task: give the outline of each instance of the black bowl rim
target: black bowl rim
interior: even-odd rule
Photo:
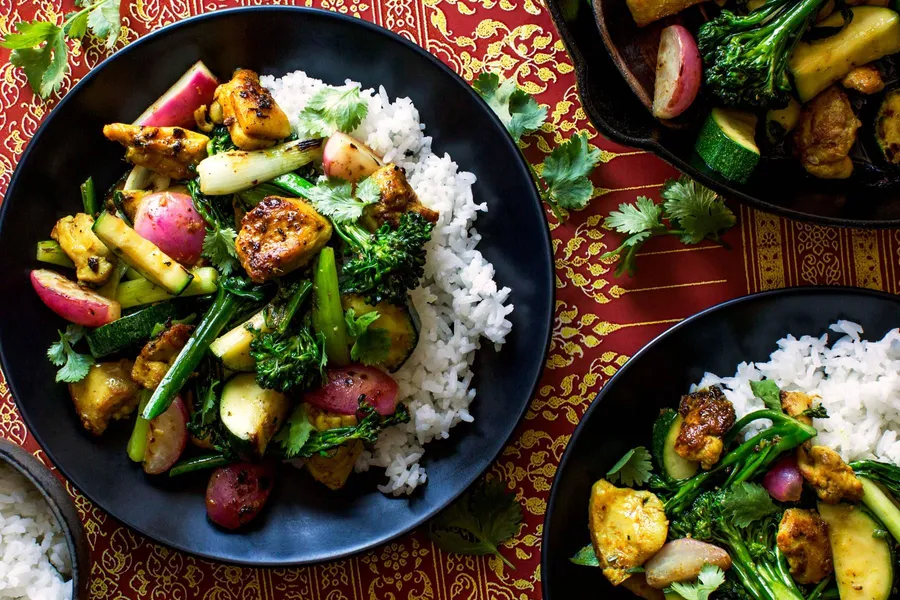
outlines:
[[[5,195],[9,197],[17,184],[23,165],[28,161],[33,145],[43,134],[60,107],[70,100],[108,64],[150,40],[166,35],[171,31],[194,23],[237,13],[262,12],[295,12],[317,14],[365,28],[403,46],[427,60],[436,68],[453,79],[478,101],[498,128],[506,133],[506,128],[491,108],[461,76],[435,56],[420,46],[395,32],[369,21],[318,8],[278,5],[262,5],[211,11],[172,23],[139,38],[105,59],[88,72],[53,108],[32,137],[19,160]],[[323,563],[342,559],[363,553],[409,533],[441,512],[468,489],[479,478],[484,474],[502,453],[503,448],[515,432],[527,411],[538,387],[543,371],[542,367],[533,374],[528,397],[514,418],[510,432],[500,449],[487,460],[483,469],[473,477],[454,495],[449,496],[431,513],[410,521],[404,529],[381,537],[364,546],[351,549],[320,560],[300,561],[262,562],[231,560],[161,541],[153,533],[126,523],[97,502],[84,490],[78,489],[82,494],[116,520],[155,542],[204,559],[234,565],[262,567],[280,567]],[[548,311],[544,318],[546,329],[540,364],[545,364],[552,336],[556,295],[552,246],[547,216],[524,155],[510,136],[505,135],[505,143],[514,153],[520,176],[529,181],[528,188],[533,202],[545,225],[541,242],[549,254],[548,269],[544,276],[550,287]],[[43,449],[48,458],[56,464],[51,453],[42,441],[39,433],[31,426],[30,419],[20,410],[29,432]],[[0,207],[0,234],[6,217],[10,202],[1,202]],[[5,347],[0,346],[0,366],[8,373]],[[8,376],[7,382],[11,395],[18,406],[16,386]],[[58,469],[70,481],[64,469]]]
[[[550,516],[555,512],[559,488],[557,484],[559,474],[564,471],[573,452],[572,448],[585,428],[585,424],[618,380],[635,362],[640,360],[644,354],[667,338],[683,328],[693,326],[695,322],[700,320],[711,314],[726,311],[736,305],[755,302],[761,299],[770,297],[807,296],[849,294],[865,295],[889,300],[895,303],[900,303],[898,296],[884,291],[852,286],[804,286],[763,291],[738,297],[709,307],[681,321],[657,336],[634,354],[610,379],[597,394],[576,427],[570,438],[556,471],[551,489],[544,520],[541,544],[542,550],[548,546],[547,541],[551,535],[549,524]],[[544,600],[552,600],[548,578],[550,558],[546,552],[542,552],[541,563],[541,571],[543,575],[542,596]],[[569,557],[554,557],[554,560],[567,560]]]
[[[710,177],[690,164],[686,157],[681,157],[670,151],[654,137],[635,137],[620,132],[605,119],[602,111],[597,109],[591,96],[582,92],[590,87],[587,82],[591,79],[590,67],[582,54],[577,42],[564,17],[560,5],[561,0],[546,0],[553,21],[571,58],[575,69],[578,94],[586,113],[593,124],[606,138],[620,144],[649,151],[705,186],[722,195],[763,211],[800,221],[847,228],[884,229],[900,227],[900,219],[882,220],[840,218],[822,216],[795,210],[771,203],[728,186]],[[609,55],[609,50],[604,42],[604,49]],[[584,10],[584,6],[579,6],[579,11]],[[592,15],[592,26],[596,26]],[[646,110],[642,105],[639,110]]]

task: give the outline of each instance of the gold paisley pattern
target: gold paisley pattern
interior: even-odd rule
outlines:
[[[900,292],[900,233],[840,230],[798,223],[735,205],[740,224],[725,236],[730,252],[715,246],[685,248],[670,240],[655,240],[641,252],[638,277],[614,277],[614,266],[599,256],[618,245],[618,236],[603,227],[603,215],[639,194],[655,195],[660,184],[676,172],[650,155],[608,142],[590,125],[578,99],[573,67],[541,1],[531,0],[122,0],[123,24],[118,49],[147,32],[192,15],[235,6],[286,4],[318,7],[378,23],[428,49],[470,82],[485,70],[498,70],[513,78],[548,108],[548,121],[537,135],[525,137],[521,145],[529,161],[538,166],[554,145],[582,131],[601,152],[601,163],[594,177],[596,192],[592,206],[559,225],[549,212],[557,290],[556,315],[546,370],[524,419],[490,472],[505,481],[524,507],[522,530],[500,550],[517,569],[511,570],[495,557],[454,556],[443,553],[420,531],[354,558],[304,568],[256,569],[220,565],[167,549],[118,524],[67,483],[85,527],[92,552],[90,591],[92,599],[213,600],[393,600],[406,599],[435,600],[529,599],[541,596],[540,542],[550,486],[572,431],[600,389],[642,345],[678,321],[714,303],[751,292],[812,283],[849,284]],[[0,49],[0,196],[5,192],[18,159],[44,117],[68,89],[109,54],[105,48],[91,43],[70,45],[70,70],[60,93],[46,103],[34,99],[21,72],[7,64],[8,52]],[[9,33],[15,22],[37,18],[59,21],[72,7],[71,0],[40,0],[30,3],[0,0],[0,34]],[[0,435],[26,447],[48,463],[19,415],[4,380],[0,378]]]

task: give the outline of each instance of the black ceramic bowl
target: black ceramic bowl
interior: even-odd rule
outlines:
[[[12,180],[0,216],[0,264],[4,291],[0,316],[0,350],[9,385],[28,426],[54,463],[85,495],[122,522],[160,542],[204,557],[252,565],[286,565],[333,559],[378,545],[423,523],[469,486],[498,454],[524,412],[538,380],[549,339],[553,302],[553,283],[549,234],[542,207],[523,159],[499,120],[462,79],[425,51],[390,32],[360,20],[312,9],[264,7],[214,12],[169,26],[128,46],[86,76],[51,113],[29,145]],[[425,462],[430,479],[412,498],[393,499],[376,491],[384,476],[376,470],[354,478],[341,493],[330,492],[299,470],[283,469],[265,512],[246,530],[230,534],[208,523],[203,500],[208,474],[176,479],[146,477],[124,454],[131,424],[119,423],[100,438],[91,438],[79,424],[64,386],[53,383],[55,370],[44,355],[63,323],[39,302],[29,284],[28,273],[35,267],[34,243],[46,238],[55,220],[79,207],[78,185],[90,174],[103,190],[124,171],[121,147],[103,140],[102,124],[115,121],[130,122],[199,58],[224,78],[236,67],[252,68],[266,74],[281,74],[299,69],[336,84],[350,78],[368,87],[383,85],[392,97],[411,97],[438,152],[448,152],[461,167],[479,177],[473,193],[490,208],[476,222],[483,239],[479,247],[496,268],[496,280],[512,288],[514,330],[499,354],[486,343],[474,362],[478,396],[473,406],[474,424],[458,426],[449,440],[430,444]]]
[[[596,598],[632,600],[636,597],[626,589],[612,587],[599,569],[574,565],[567,559],[590,542],[588,530],[588,508],[591,485],[606,473],[626,451],[640,445],[649,446],[652,426],[661,409],[675,407],[680,397],[707,372],[731,376],[741,361],[766,361],[775,347],[776,341],[789,333],[819,335],[828,331],[828,326],[841,318],[861,323],[867,339],[880,339],[884,334],[900,325],[900,297],[864,289],[809,287],[780,290],[747,296],[715,306],[680,323],[661,335],[636,354],[603,388],[585,414],[567,446],[555,478],[544,523],[541,564],[544,600],[564,600],[583,596],[583,590],[593,590]]]
[[[15,444],[0,437],[0,460],[22,474],[41,492],[64,535],[71,559],[74,596],[75,600],[86,600],[88,596],[88,584],[90,573],[90,561],[88,544],[78,512],[64,486],[56,476],[34,456]]]
[[[669,128],[660,124],[634,93],[614,61],[602,38],[589,0],[547,0],[550,12],[574,63],[580,96],[588,117],[603,135],[621,144],[648,150],[705,185],[725,196],[766,211],[801,220],[836,226],[871,228],[900,227],[900,189],[896,186],[863,185],[856,179],[842,181],[817,179],[805,175],[795,161],[784,160],[761,164],[747,185],[730,182],[708,168],[693,150],[701,119],[695,119],[684,128]],[[615,22],[609,24],[608,30],[618,41],[617,56],[633,65],[648,51],[647,47],[628,47],[628,41],[638,45],[643,35],[629,18],[626,22],[615,10],[627,12],[621,0],[593,0],[610,13]],[[697,17],[692,13],[685,18],[691,19]]]

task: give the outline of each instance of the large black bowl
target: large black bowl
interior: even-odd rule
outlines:
[[[579,591],[591,589],[598,598],[634,599],[634,595],[622,588],[613,588],[598,569],[573,565],[568,559],[590,541],[588,530],[588,505],[591,486],[606,473],[626,451],[640,445],[648,446],[653,423],[662,408],[674,407],[682,395],[707,372],[731,376],[741,361],[765,361],[774,349],[776,341],[789,333],[796,335],[819,335],[838,319],[846,319],[861,323],[868,339],[877,339],[900,324],[900,297],[864,289],[808,287],[773,291],[744,297],[715,306],[684,321],[661,335],[635,355],[601,390],[573,435],[564,454],[554,482],[545,519],[542,549],[543,594],[545,600],[563,600],[580,596]]]
[[[131,44],[85,77],[52,112],[29,145],[12,180],[0,216],[0,266],[4,290],[0,315],[0,354],[9,385],[28,426],[53,462],[85,495],[122,522],[160,542],[205,557],[253,565],[296,564],[337,558],[378,545],[423,523],[469,486],[498,454],[524,412],[538,380],[549,339],[553,302],[550,238],[539,200],[522,157],[500,122],[461,78],[428,53],[390,32],[360,20],[311,9],[264,7],[215,12],[175,24]],[[500,353],[486,346],[475,358],[477,399],[473,406],[474,424],[458,426],[450,440],[430,445],[427,453],[428,483],[410,498],[392,499],[375,490],[382,477],[377,471],[356,478],[340,493],[331,493],[298,470],[284,469],[266,511],[251,528],[238,534],[225,532],[208,523],[204,507],[205,474],[192,478],[148,478],[124,453],[130,425],[122,422],[96,440],[80,427],[64,386],[53,382],[55,370],[44,355],[63,323],[38,301],[29,283],[36,241],[46,238],[55,220],[79,207],[78,184],[91,174],[102,190],[124,171],[120,148],[105,141],[100,131],[105,122],[132,120],[199,58],[223,77],[239,66],[275,75],[299,69],[336,84],[350,78],[368,87],[383,85],[391,96],[409,96],[417,107],[438,152],[448,152],[464,168],[477,174],[476,198],[490,208],[476,223],[484,239],[479,247],[496,268],[496,280],[512,288],[514,330]]]
[[[858,180],[821,180],[807,176],[795,161],[782,160],[761,164],[754,176],[746,185],[730,182],[706,166],[693,149],[701,120],[696,115],[678,128],[662,126],[634,93],[614,60],[601,35],[590,0],[547,0],[550,12],[575,66],[579,92],[585,111],[592,122],[603,135],[621,144],[648,150],[720,194],[766,211],[801,220],[844,227],[881,228],[900,226],[900,190],[896,185],[881,187],[861,184]],[[647,73],[641,75],[639,65],[646,62],[652,46],[651,33],[637,28],[621,0],[592,0],[602,11],[605,25],[615,49],[614,54],[635,86],[646,85]],[[683,17],[689,20],[698,18],[693,9]],[[658,28],[650,27],[658,35]]]

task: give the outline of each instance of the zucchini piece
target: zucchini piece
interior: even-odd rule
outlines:
[[[233,371],[254,371],[256,364],[250,353],[250,345],[255,336],[254,331],[270,332],[273,330],[266,324],[266,309],[264,309],[246,321],[216,339],[210,346],[211,352],[220,359],[224,367]]]
[[[793,98],[791,98],[787,107],[781,109],[769,110],[766,114],[765,120],[766,128],[766,135],[771,143],[777,143],[786,137],[789,133],[793,131],[798,123],[801,115],[801,105]]]
[[[885,527],[893,536],[895,540],[900,541],[900,510],[889,495],[883,491],[881,487],[874,482],[864,477],[858,477],[863,486],[864,494],[862,501],[865,506],[883,523]]]
[[[143,276],[138,272],[132,268],[128,267],[125,273],[124,278],[127,280],[143,279]]]
[[[120,282],[116,292],[116,298],[123,309],[167,300],[175,297],[164,289],[155,285],[145,278]],[[201,267],[193,271],[193,279],[188,286],[179,296],[183,297],[213,294],[217,289],[218,272],[212,267]]]
[[[154,305],[143,309],[112,322],[87,332],[85,336],[92,355],[97,358],[109,355],[146,342],[151,336],[152,331],[155,325],[177,317],[178,312],[174,303],[170,301]]]
[[[286,420],[290,407],[290,403],[286,396],[278,391],[265,389],[258,385],[254,374],[246,373],[237,375],[226,382],[222,390],[220,404],[220,419],[233,440],[232,444],[240,453],[259,457],[263,455],[269,442]]]
[[[879,146],[886,160],[893,164],[900,164],[900,89],[895,89],[886,94],[879,108],[875,121],[875,135]]]
[[[107,212],[103,212],[97,219],[92,228],[95,234],[106,246],[122,260],[139,272],[147,279],[174,295],[178,295],[186,289],[193,279],[191,272],[159,249],[156,245],[140,236],[121,219]]]
[[[828,526],[836,579],[841,600],[889,600],[893,585],[893,564],[891,548],[887,540],[882,537],[877,537],[877,532],[883,528],[862,507],[846,504],[829,505],[819,502],[818,507],[819,513]]]
[[[355,295],[346,295],[341,298],[344,311],[353,308],[357,317],[377,310],[380,316],[370,325],[370,329],[382,329],[388,332],[391,342],[391,346],[383,366],[392,372],[397,371],[406,361],[415,349],[418,342],[419,333],[410,311],[407,307],[394,305],[388,302],[382,302],[375,306],[368,305],[361,296]]]
[[[759,161],[760,153],[754,139],[757,117],[751,113],[733,109],[713,108],[698,136],[695,148],[697,153],[710,168],[720,173],[729,180],[746,183]]]
[[[698,462],[685,459],[675,451],[675,442],[680,432],[683,420],[680,414],[671,408],[662,411],[654,424],[652,436],[653,456],[658,468],[669,477],[675,480],[682,480],[693,476],[698,470]]]
[[[38,261],[63,267],[74,268],[75,266],[71,259],[64,252],[58,242],[54,240],[44,240],[37,243],[36,257]]]
[[[853,14],[851,22],[834,35],[810,42],[799,42],[790,56],[788,66],[794,78],[795,89],[801,103],[807,102],[858,66],[874,61],[884,56],[900,52],[900,15],[890,9],[873,6],[859,6],[850,9]],[[815,27],[840,27],[844,20],[839,10],[821,22]]]

